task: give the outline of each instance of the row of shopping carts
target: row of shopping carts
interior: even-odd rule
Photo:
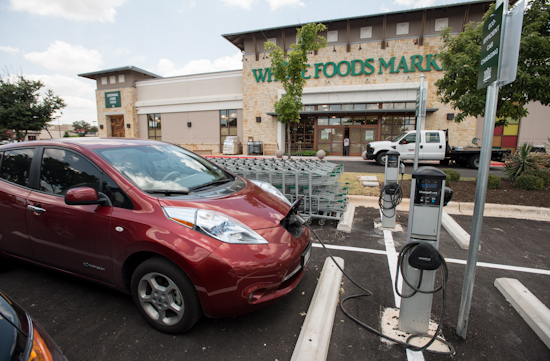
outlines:
[[[257,180],[267,182],[279,189],[291,203],[300,197],[304,197],[299,209],[300,214],[307,220],[317,219],[320,225],[324,225],[327,219],[338,221],[342,219],[348,203],[349,184],[340,182],[340,177],[344,170],[344,166],[317,159],[300,159],[258,158],[235,158],[213,157],[211,160],[234,173],[250,180]]]

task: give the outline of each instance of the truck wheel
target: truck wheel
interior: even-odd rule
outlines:
[[[388,152],[381,152],[377,154],[376,159],[376,163],[381,166],[383,166],[385,165],[385,161],[386,153]]]
[[[479,158],[480,158],[479,154],[473,156],[468,159],[468,165],[470,168],[477,169],[479,168]]]
[[[449,165],[449,159],[442,159],[444,160],[440,160],[440,165],[445,166]]]

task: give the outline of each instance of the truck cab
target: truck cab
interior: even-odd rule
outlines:
[[[400,158],[414,160],[416,141],[416,131],[407,131],[388,141],[378,141],[369,143],[367,147],[366,158],[375,160],[377,164],[384,165],[385,159],[385,155],[389,150],[394,150],[400,153]],[[419,159],[424,160],[441,160],[445,159],[446,147],[446,139],[444,131],[436,130],[422,130],[420,134]]]

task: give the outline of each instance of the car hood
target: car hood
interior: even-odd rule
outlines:
[[[246,186],[239,191],[219,197],[201,197],[200,194],[181,197],[159,198],[159,202],[161,206],[178,207],[187,207],[211,210],[223,213],[236,219],[254,230],[274,227],[279,226],[281,221],[291,209],[289,205],[271,194],[264,191],[252,183],[247,182]]]
[[[373,141],[375,142],[370,142],[369,145],[373,148],[379,147],[382,146],[386,146],[388,147],[392,145],[393,143],[390,141]]]

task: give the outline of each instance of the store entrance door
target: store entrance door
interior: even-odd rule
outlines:
[[[124,117],[125,116],[122,115],[118,116],[112,116],[110,117],[111,123],[111,136],[114,137],[121,137],[121,138],[125,137],[124,121]]]

